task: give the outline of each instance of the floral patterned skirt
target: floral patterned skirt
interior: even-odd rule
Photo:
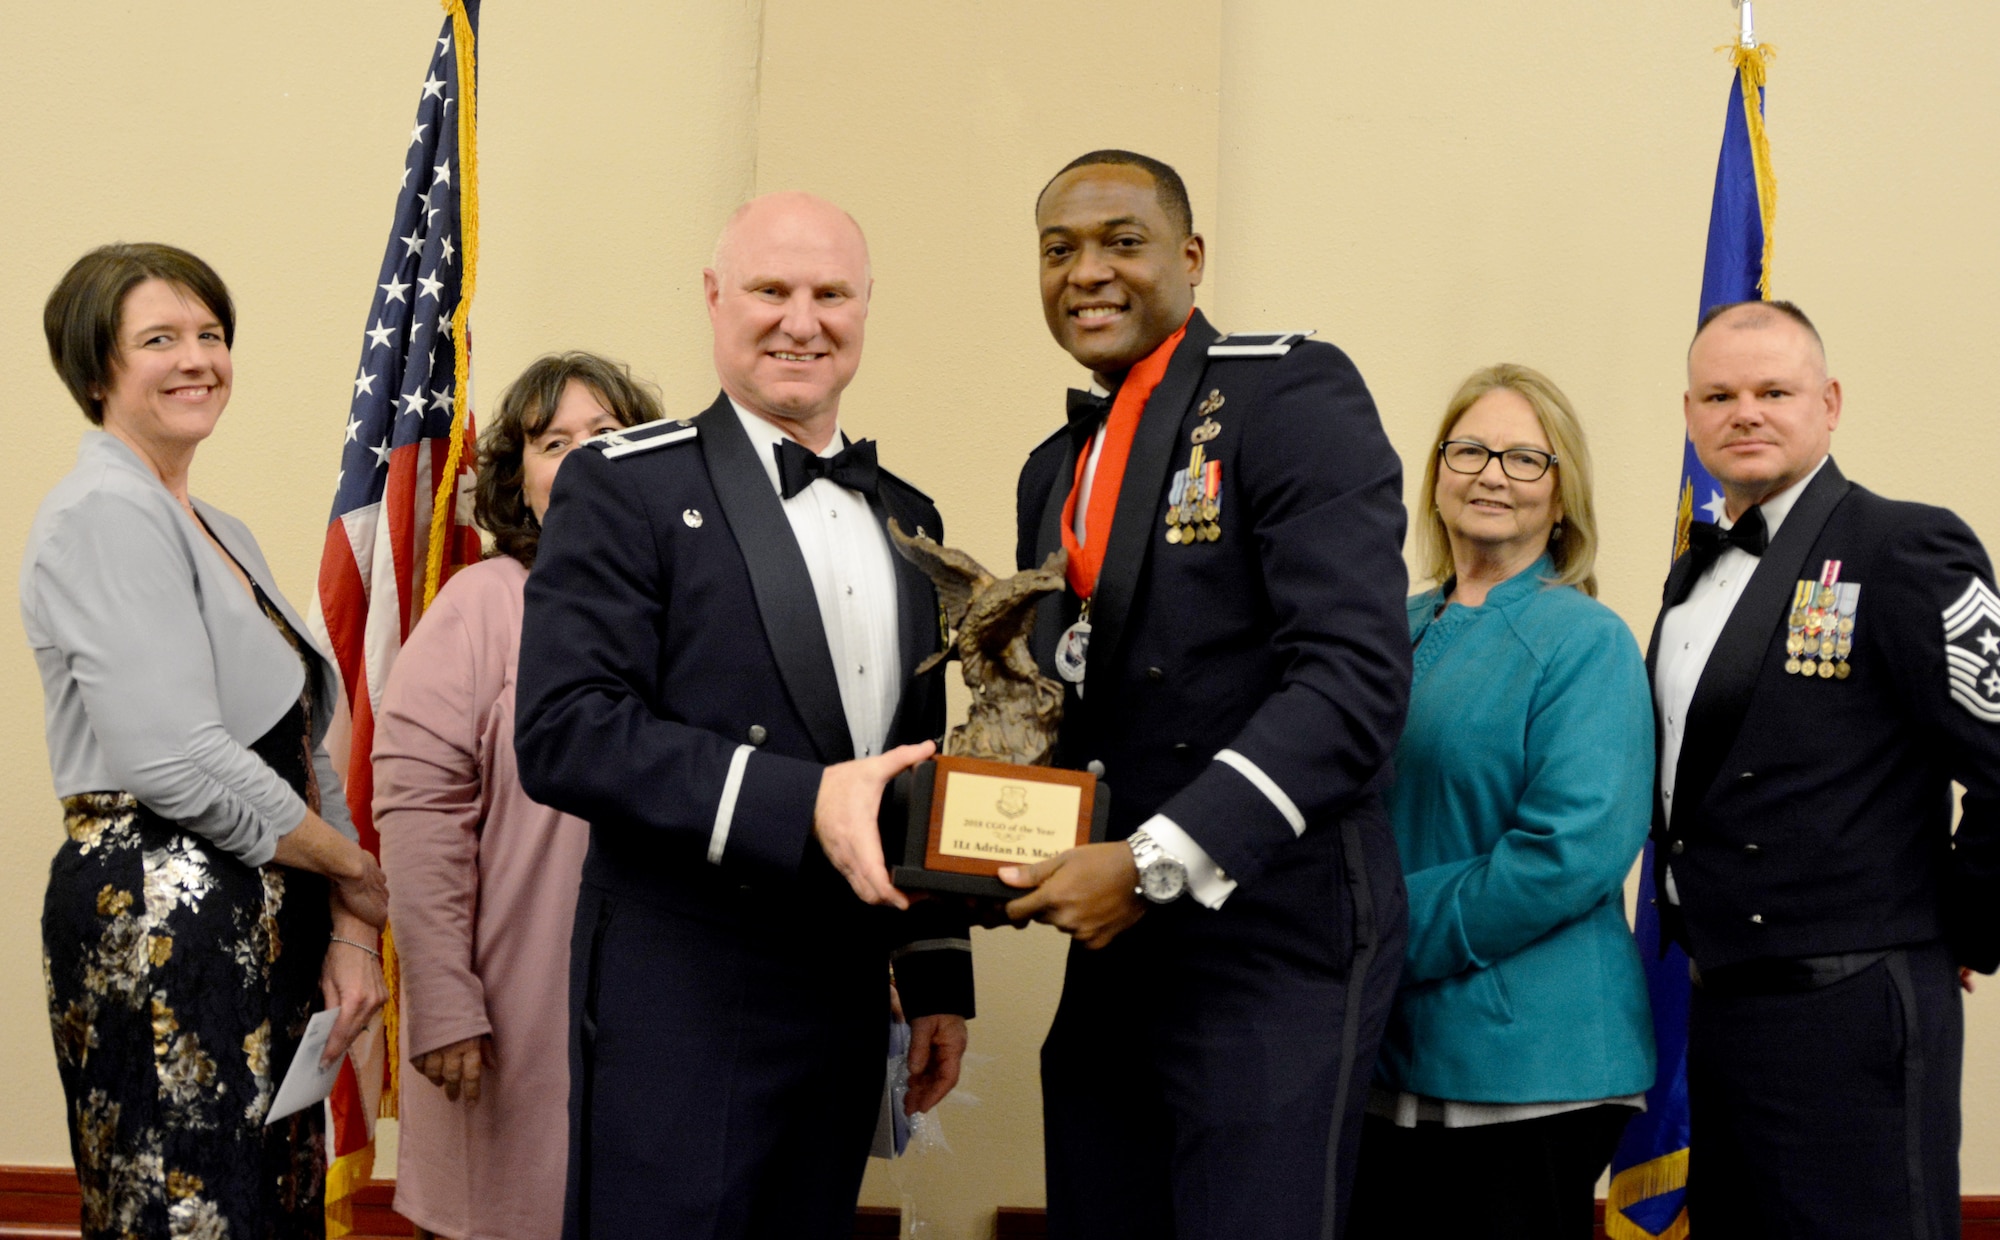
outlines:
[[[43,917],[44,964],[50,1013],[82,1200],[82,1231],[87,1240],[276,1240],[324,1236],[323,1108],[311,1107],[267,1127],[263,1117],[319,1001],[318,979],[331,928],[325,879],[276,866],[249,867],[120,793],[90,793],[63,799],[68,839],[53,862]]]

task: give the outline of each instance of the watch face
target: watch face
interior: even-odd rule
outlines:
[[[1162,859],[1146,867],[1141,876],[1141,886],[1144,894],[1149,900],[1160,903],[1170,902],[1179,898],[1185,889],[1187,878],[1185,867],[1178,862],[1170,859]]]

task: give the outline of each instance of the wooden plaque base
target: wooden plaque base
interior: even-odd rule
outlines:
[[[1088,773],[943,755],[903,773],[885,790],[881,813],[885,857],[891,862],[891,878],[899,888],[1007,900],[1022,894],[993,876],[1004,865],[1029,864],[1073,846],[1104,840],[1110,802],[1108,788]]]

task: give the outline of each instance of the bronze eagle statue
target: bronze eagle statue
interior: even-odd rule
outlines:
[[[946,754],[1031,765],[1049,765],[1063,709],[1062,685],[1041,674],[1029,646],[1037,599],[1065,587],[1066,552],[1057,549],[1039,568],[998,579],[963,551],[945,547],[922,533],[909,537],[891,518],[888,529],[898,553],[928,574],[936,587],[947,643],[915,669],[921,675],[956,655],[973,701],[966,722],[952,729],[943,750]]]

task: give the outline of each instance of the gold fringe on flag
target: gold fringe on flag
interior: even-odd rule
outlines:
[[[1658,1233],[1647,1232],[1624,1216],[1623,1209],[1672,1190],[1686,1188],[1690,1150],[1683,1148],[1621,1171],[1612,1181],[1605,1208],[1604,1225],[1607,1240],[1688,1240],[1689,1222],[1685,1206],[1667,1229]]]
[[[1765,300],[1771,299],[1777,189],[1762,109],[1762,89],[1766,85],[1768,61],[1775,56],[1775,48],[1766,45],[1746,46],[1739,44],[1732,48],[1732,61],[1739,74],[1758,197],[1763,240],[1763,248],[1758,286],[1761,297]]]
[[[460,163],[460,217],[463,272],[461,294],[452,319],[455,368],[453,419],[445,469],[434,500],[422,604],[426,610],[440,588],[448,522],[457,493],[458,475],[462,460],[470,391],[468,317],[475,290],[478,247],[478,184],[476,142],[476,52],[470,20],[461,0],[441,0],[452,21],[459,88],[458,140]]]
[[[394,945],[393,927],[385,924],[381,936],[381,964],[388,996],[382,1012],[386,1078],[377,1111],[378,1118],[399,1119],[400,1077],[400,976],[399,959]]]
[[[324,1187],[325,1213],[325,1233],[328,1240],[341,1240],[354,1232],[353,1210],[354,1198],[373,1176],[375,1147],[372,1139],[368,1144],[350,1154],[333,1159],[327,1170]]]
[[[1672,560],[1677,560],[1689,550],[1691,537],[1691,527],[1694,519],[1692,477],[1684,478],[1677,510]]]

